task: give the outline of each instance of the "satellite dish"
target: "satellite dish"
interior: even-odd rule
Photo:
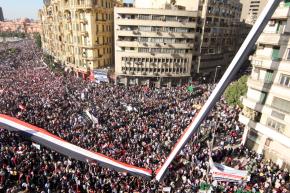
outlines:
[[[47,6],[50,4],[51,0],[43,0],[43,3]]]

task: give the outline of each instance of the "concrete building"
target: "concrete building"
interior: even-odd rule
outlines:
[[[3,11],[1,6],[0,8],[0,21],[4,21],[4,16]]]
[[[251,27],[240,21],[242,6],[239,0],[201,0],[199,7],[201,14],[201,19],[202,23],[200,28],[201,34],[200,56],[198,60],[198,65],[194,66],[196,72],[202,74],[209,75],[209,77],[213,78],[215,73],[220,74],[225,70],[232,60],[237,51],[248,33]]]
[[[187,78],[196,74],[214,76],[214,74],[220,74],[229,64],[245,38],[249,31],[251,26],[240,21],[242,6],[239,0],[230,0],[226,1],[218,0],[202,0],[198,1],[178,0],[149,0],[145,1],[141,0],[135,0],[133,5],[115,9],[115,42],[116,46],[115,53],[115,67],[116,75],[122,79],[127,85],[128,81],[133,83],[144,84],[151,80],[158,85],[165,85],[176,84],[181,80],[189,80]],[[184,63],[171,55],[178,51],[180,59],[186,59]],[[185,69],[177,70],[179,65],[185,65]],[[190,43],[190,48],[183,47],[188,45]],[[185,23],[179,22],[185,19]],[[191,57],[190,61],[186,58]]]
[[[188,7],[183,6],[177,2],[174,6],[167,0],[136,0],[133,5],[127,4],[127,7],[123,7],[115,8],[114,12],[115,28],[115,71],[117,78],[117,82],[125,84],[136,84],[162,86],[168,86],[178,84],[182,81],[187,81],[191,75],[193,63],[192,60],[196,60],[199,53],[199,33],[196,32],[198,25],[198,11],[188,10]],[[189,9],[194,9],[192,5]]]
[[[240,0],[241,4],[242,2],[243,7],[242,11],[241,20],[243,20],[247,23],[253,25],[262,11],[266,5],[268,1],[269,0]]]
[[[243,99],[244,109],[240,116],[240,121],[246,125],[243,138],[243,144],[259,153],[263,153],[266,158],[270,158],[278,164],[290,168],[290,81],[290,44],[289,40],[290,34],[290,7],[289,3],[281,2],[275,13],[257,42],[257,49],[254,55],[250,57],[253,68],[252,73],[248,81],[248,89],[247,94]]]
[[[77,75],[83,77],[84,79],[89,78],[94,79],[94,69],[107,67],[113,65],[113,9],[115,1],[113,0],[104,0],[100,1],[92,0],[47,0],[44,7],[40,12],[41,23],[43,28],[42,37],[43,47],[44,51],[53,56],[61,63],[66,65],[67,69],[76,72]],[[120,0],[116,1],[116,3],[120,4]]]

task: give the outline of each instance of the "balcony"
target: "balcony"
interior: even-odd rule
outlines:
[[[120,36],[130,37],[132,36],[136,37],[137,36],[141,36],[139,35],[146,37],[156,37],[156,32],[154,32],[150,31],[150,32],[145,31],[141,31],[133,30],[135,31],[129,30],[115,30],[117,31],[117,35]],[[171,32],[173,33],[175,38],[186,38],[193,39],[198,35],[195,33],[187,33]],[[168,34],[170,33],[164,33],[160,32],[162,33],[162,37],[167,38],[171,38],[173,37]]]
[[[253,78],[249,78],[247,84],[249,87],[254,88],[257,90],[263,91],[265,92],[269,92],[270,89],[272,85],[272,83],[265,83],[260,80],[254,80]]]
[[[242,114],[240,114],[239,117],[239,121],[245,125],[249,126],[250,128],[254,129],[259,132],[275,141],[276,141],[289,148],[290,148],[290,138],[262,124],[254,121]]]
[[[88,36],[88,32],[86,31],[82,31],[79,33],[83,36]]]
[[[196,28],[197,26],[198,25],[194,22],[188,22],[184,24],[180,22],[176,21],[165,21],[151,20],[147,20],[129,19],[120,19],[122,18],[118,19],[117,18],[116,23],[117,25],[132,26],[136,26],[140,25],[140,23],[144,26],[152,26],[152,23],[154,23],[154,26],[174,27],[187,28]]]
[[[250,57],[251,62],[253,66],[262,68],[274,70],[278,70],[278,68],[280,64],[280,62],[276,60],[276,62],[274,59],[274,61],[269,58],[268,58],[261,56],[254,55]]]
[[[285,34],[279,33],[262,33],[257,42],[260,43],[268,45],[276,45],[285,44],[285,43],[287,44],[289,40],[289,36]]]
[[[84,24],[87,24],[88,22],[89,21],[85,18],[80,18],[79,22],[80,20],[80,23]]]
[[[279,6],[274,13],[272,17],[274,19],[287,19],[290,15],[289,11],[289,7],[285,7],[284,5],[280,6]]]
[[[255,110],[255,112],[262,112],[263,107],[263,103],[262,105],[259,101],[255,101],[246,97],[243,97],[243,104],[244,106],[249,108],[253,110]],[[255,116],[251,119],[254,120],[255,120]],[[253,113],[251,113],[252,115],[250,116],[253,116]],[[244,114],[246,114],[245,112]],[[249,115],[248,117],[250,117]]]
[[[76,8],[81,9],[90,9],[94,7],[92,6],[95,6],[93,2],[93,0],[81,0],[83,1],[79,1],[79,5],[77,2],[75,5]]]

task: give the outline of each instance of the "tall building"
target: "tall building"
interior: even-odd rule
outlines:
[[[110,66],[113,64],[113,9],[115,1],[113,0],[104,0],[100,1],[94,0],[46,0],[44,8],[40,12],[41,23],[43,28],[42,35],[43,48],[45,52],[55,57],[56,60],[66,65],[67,69],[74,71],[79,76],[86,78],[94,78],[94,69]]]
[[[195,66],[195,71],[198,73],[211,75],[212,78],[216,73],[220,73],[225,70],[230,63],[249,31],[250,27],[244,23],[240,21],[242,6],[239,0],[201,0],[200,2],[199,9],[201,13],[201,18],[202,24],[200,28],[201,34],[200,56],[198,59],[198,65]]]
[[[167,0],[136,0],[133,5],[128,3],[126,7],[119,7],[114,9],[115,30],[115,71],[118,82],[128,85],[129,84],[154,85],[158,87],[164,85],[178,84],[182,81],[188,81],[192,71],[192,59],[197,57],[199,53],[199,33],[195,31],[198,27],[198,11],[188,10],[188,8],[193,9],[192,5],[188,7],[183,6],[179,4],[173,4]]]
[[[263,153],[266,158],[270,158],[278,164],[282,166],[290,167],[290,80],[290,44],[289,39],[290,35],[290,4],[288,0],[280,4],[257,42],[257,49],[254,55],[250,57],[253,69],[248,81],[248,89],[247,94],[243,99],[244,109],[240,116],[240,121],[246,125],[243,138],[243,144],[255,150],[259,153]]]
[[[240,0],[243,6],[241,18],[241,20],[243,20],[247,23],[253,25],[256,21],[258,17],[266,5],[268,1],[269,0]]]
[[[2,7],[0,7],[0,21],[4,21],[4,17]]]

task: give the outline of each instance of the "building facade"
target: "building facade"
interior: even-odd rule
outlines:
[[[289,3],[282,2],[275,12],[267,26],[257,42],[257,49],[254,55],[250,57],[253,68],[252,73],[248,81],[248,89],[247,94],[243,99],[244,109],[240,116],[240,121],[246,125],[242,143],[261,154],[264,154],[266,158],[270,158],[281,166],[290,167],[290,80],[290,44],[289,40],[290,34],[290,10]]]
[[[53,56],[58,61],[66,66],[66,69],[74,72],[85,79],[88,78],[94,79],[94,70],[100,68],[111,66],[113,63],[113,11],[115,0],[104,0],[100,1],[94,0],[51,0],[49,1],[45,1],[45,6],[39,13],[43,30],[42,35],[43,48],[45,52]],[[118,4],[121,1],[117,1]]]
[[[0,21],[4,21],[4,16],[3,11],[1,6],[0,8]]]
[[[115,9],[115,69],[117,77],[125,78],[124,83],[130,82],[140,84],[149,84],[149,80],[153,80],[157,85],[176,84],[180,80],[186,80],[186,77],[195,76],[196,74],[214,76],[214,74],[221,74],[230,63],[249,31],[251,26],[240,21],[242,5],[238,0],[202,0],[193,2],[185,0],[149,0],[145,1],[139,0],[135,0],[133,5],[126,7]],[[174,58],[173,55],[178,56],[185,61]],[[180,65],[186,66],[180,69]],[[189,42],[191,47],[188,49]]]
[[[200,56],[198,60],[198,64],[195,68],[195,71],[202,74],[214,76],[213,74],[220,73],[225,70],[232,60],[240,46],[250,30],[250,26],[240,21],[242,6],[239,0],[200,0],[199,10],[201,13],[201,18],[202,24],[200,29],[202,36],[201,34]]]
[[[0,20],[0,32],[22,32],[28,34],[32,34],[37,32],[40,33],[41,31],[41,27],[40,23],[36,21],[32,21],[26,18],[22,18],[24,19],[14,20],[8,20],[1,22]]]
[[[269,0],[240,0],[241,4],[242,2],[243,7],[242,11],[241,20],[243,20],[247,23],[253,25],[256,21],[262,11],[266,5],[268,1]]]
[[[114,14],[115,26],[115,71],[118,83],[122,83],[126,85],[131,84],[163,86],[180,83],[180,81],[188,81],[192,71],[192,59],[197,57],[199,50],[199,33],[196,33],[198,17],[198,12],[187,10],[184,6],[174,5],[169,2],[160,0],[144,1],[136,0],[133,5],[127,4],[128,7],[123,7],[115,8]]]

